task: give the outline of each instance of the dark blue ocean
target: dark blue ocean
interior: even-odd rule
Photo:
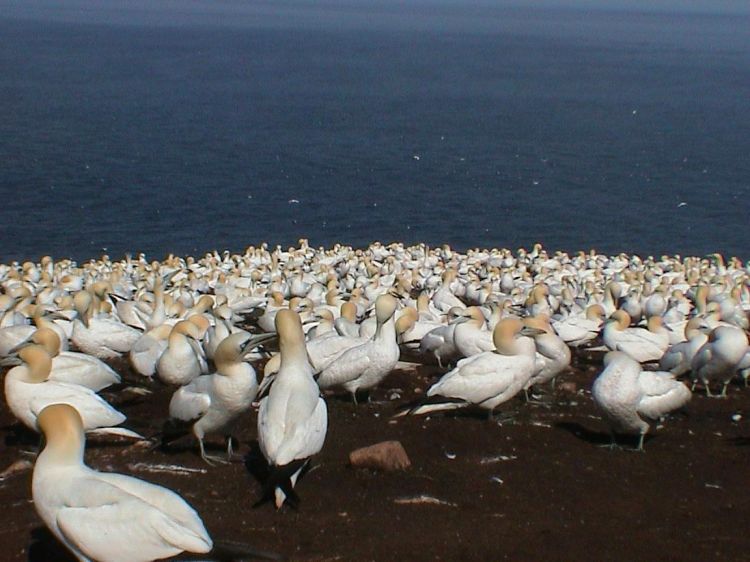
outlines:
[[[750,259],[750,11],[743,2],[626,3],[566,2],[356,1],[136,1],[0,2],[0,261],[35,259],[44,254],[78,259],[140,251],[159,259],[167,253],[198,254],[211,249],[240,250],[252,243],[289,244],[304,236],[317,246],[339,242],[361,246],[375,240],[452,244],[456,247],[528,246],[539,240],[550,250],[595,249],[610,253],[701,255],[715,251]]]

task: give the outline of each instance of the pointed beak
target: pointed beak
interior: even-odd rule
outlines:
[[[274,333],[264,333],[253,336],[249,339],[243,347],[241,351],[241,356],[243,357],[249,354],[250,352],[261,344],[267,341],[278,338],[278,334]]]
[[[53,311],[51,312],[50,312],[46,315],[48,318],[69,321],[69,318],[57,311]]]
[[[525,326],[521,329],[520,334],[524,336],[531,337],[544,334],[546,333],[544,330],[527,326]]]

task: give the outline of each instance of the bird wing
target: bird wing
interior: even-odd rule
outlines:
[[[275,462],[279,465],[285,465],[297,459],[305,459],[317,453],[322,449],[327,431],[327,408],[325,402],[322,398],[318,398],[318,402],[311,416],[306,420],[300,422],[291,427],[284,441],[277,450]]]
[[[713,349],[711,344],[707,343],[702,346],[698,351],[693,358],[691,362],[691,370],[697,375],[698,373],[703,367],[711,362],[713,355]]]
[[[121,377],[104,362],[92,356],[83,353],[69,352],[63,352],[53,358],[50,377],[54,380],[82,385],[96,391],[121,382]]]
[[[355,379],[363,373],[371,364],[369,341],[368,343],[349,349],[340,355],[321,372],[317,380],[321,389],[325,389],[344,384]]]
[[[197,419],[204,415],[211,405],[211,397],[210,393],[213,375],[202,375],[175,391],[170,401],[169,408],[169,413],[171,417],[184,421],[189,421]]]
[[[420,345],[420,351],[424,353],[425,352],[432,351],[438,348],[446,342],[446,326],[441,326],[430,331],[422,337]]]
[[[205,530],[201,534],[183,525],[166,513],[137,498],[123,494],[114,498],[109,493],[108,503],[92,506],[64,507],[58,511],[56,520],[60,531],[68,542],[74,545],[89,558],[119,562],[159,559],[174,556],[186,550],[192,552],[208,552],[213,545]]]
[[[663,353],[663,348],[659,348],[659,344],[656,340],[656,337],[652,337],[648,331],[644,329],[632,329],[620,333],[617,340],[616,349],[641,360],[645,358],[654,356],[658,359]]]
[[[642,395],[637,405],[637,412],[641,415],[651,419],[657,419],[670,411],[682,407],[691,397],[691,392],[683,383],[676,381],[671,373],[658,371],[642,371],[638,378],[638,385]]]
[[[35,417],[48,405],[58,403],[64,403],[72,405],[80,413],[85,430],[118,425],[126,420],[126,416],[114,408],[89,388],[74,384],[61,383],[49,380],[40,385],[37,395],[29,401],[29,408]]]
[[[515,369],[511,361],[503,361],[498,354],[491,352],[486,352],[461,360],[454,370],[446,374],[432,387],[428,391],[429,396],[439,395],[451,398],[459,398],[471,403],[478,404],[502,393],[513,382]],[[530,363],[531,359],[526,358],[526,364]]]
[[[363,344],[362,338],[352,338],[344,336],[317,339],[307,343],[307,351],[310,362],[315,372],[319,372],[326,368],[332,361],[342,353],[351,348]]]

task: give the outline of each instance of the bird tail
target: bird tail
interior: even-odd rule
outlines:
[[[186,552],[174,559],[184,561],[190,560],[194,561],[235,562],[250,559],[279,560],[285,560],[285,557],[277,553],[260,550],[250,545],[236,541],[222,540],[215,540],[211,551],[204,554],[192,554]]]
[[[134,431],[121,427],[106,427],[102,428],[98,428],[87,431],[87,435],[101,435],[112,436],[136,439],[137,440],[146,440],[145,437]]]
[[[402,417],[409,415],[424,415],[432,412],[447,411],[458,409],[468,406],[468,402],[458,399],[449,398],[441,396],[425,396],[424,398],[416,402],[407,405],[394,415],[393,414],[392,419]]]
[[[148,439],[154,443],[154,448],[164,448],[175,441],[191,434],[192,423],[170,418],[164,421],[160,430],[150,435]]]
[[[293,489],[292,476],[304,469],[309,461],[309,459],[297,459],[285,465],[271,467],[271,471],[263,486],[261,497],[252,507],[257,507],[276,497],[276,488],[280,489],[286,497],[286,503],[292,508],[297,509],[299,505],[300,501],[299,497]]]

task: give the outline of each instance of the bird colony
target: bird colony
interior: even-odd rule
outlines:
[[[610,425],[613,448],[620,443],[641,451],[649,428],[689,402],[694,391],[718,398],[743,390],[729,384],[750,377],[748,338],[750,273],[746,264],[720,256],[643,258],[625,255],[547,253],[538,244],[531,250],[471,250],[462,254],[447,247],[375,243],[363,250],[342,246],[314,249],[303,239],[296,248],[250,247],[242,254],[212,252],[201,258],[170,256],[162,262],[130,257],[115,262],[107,256],[81,264],[52,258],[0,266],[0,361],[5,367],[4,387],[7,406],[20,423],[46,438],[34,465],[32,495],[37,513],[57,539],[80,560],[127,561],[159,559],[183,553],[210,553],[215,546],[196,511],[175,492],[134,477],[90,469],[83,461],[87,435],[147,441],[156,446],[191,433],[196,451],[215,472],[235,456],[232,431],[239,424],[253,424],[269,470],[257,503],[298,507],[302,474],[326,443],[328,400],[337,393],[358,404],[394,370],[434,364],[439,375],[418,401],[402,405],[392,416],[443,415],[458,408],[491,418],[513,399],[518,403],[553,396],[556,377],[564,376],[576,354],[600,350],[600,369],[590,382],[591,396]],[[97,393],[108,387],[147,401],[154,386],[168,387],[173,394],[160,432],[144,436],[128,428],[126,417]],[[208,439],[226,438],[226,455],[208,455],[203,443]],[[125,381],[112,366],[125,362],[139,378]],[[245,544],[245,555],[275,558],[276,554],[257,552]]]

